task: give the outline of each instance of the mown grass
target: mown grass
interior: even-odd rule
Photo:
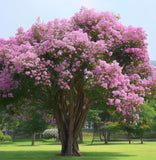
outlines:
[[[104,145],[103,142],[96,142],[92,145],[91,146],[90,141],[86,141],[82,144],[80,144],[80,149],[84,156],[80,157],[63,157],[59,156],[60,150],[61,150],[61,146],[59,142],[56,142],[52,140],[37,140],[36,142],[36,146],[31,146],[31,140],[29,139],[22,139],[20,140],[18,139],[13,142],[4,143],[0,144],[0,160],[71,160],[69,159],[76,160],[156,160],[156,141],[145,141],[144,144],[140,144],[140,141],[135,140],[133,143],[129,145],[127,141],[110,142],[108,145]]]

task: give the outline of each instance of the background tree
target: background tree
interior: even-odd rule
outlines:
[[[90,124],[96,123],[100,123],[101,121],[101,117],[99,116],[102,111],[97,109],[98,108],[94,109],[91,109],[88,113],[86,121],[89,123],[89,127],[92,125]]]
[[[0,130],[2,131],[4,126],[4,122],[3,117],[1,112],[0,117]]]
[[[151,124],[151,134],[155,134],[156,132],[156,116],[155,116],[152,121]],[[156,100],[153,100],[149,102],[149,105],[153,107],[156,112]]]
[[[37,132],[38,134],[44,131],[47,127],[50,122],[51,124],[51,121],[47,120],[49,121],[45,121],[45,119],[43,119],[43,115],[39,112],[34,111],[30,113],[29,112],[29,117],[25,117],[25,120],[20,122],[21,129],[23,133],[28,133],[32,135],[32,144],[34,147],[35,143],[35,139]]]
[[[148,130],[149,130],[152,125],[155,115],[156,117],[156,112],[154,106],[153,108],[151,104],[146,101],[141,107],[140,113],[139,111],[138,114],[138,118],[135,122],[134,124],[131,119],[127,119],[129,118],[123,120],[122,118],[119,119],[120,129],[121,129],[127,132],[128,137],[129,141],[129,144],[131,144],[131,137],[135,136],[139,136],[141,140],[141,144],[143,144],[143,139],[144,133]]]
[[[156,115],[156,106],[155,101],[147,102],[149,101],[145,102],[143,106],[142,107],[142,112],[140,113],[140,117],[138,121],[137,120],[136,134],[140,137],[141,141],[141,144],[143,144],[143,138],[146,131],[148,130],[148,133],[151,129],[153,124],[154,124]]]
[[[77,141],[79,134],[85,122],[87,114],[92,104],[103,107],[108,107],[118,113],[118,115],[132,120],[133,124],[138,117],[137,112],[145,97],[151,98],[156,96],[156,79],[153,75],[155,71],[149,62],[149,57],[147,51],[146,35],[142,28],[135,28],[131,26],[126,27],[119,21],[119,17],[108,12],[104,12],[98,13],[93,10],[83,8],[69,20],[64,19],[60,20],[56,19],[46,24],[41,22],[35,23],[26,33],[21,26],[15,37],[12,37],[8,40],[0,39],[0,81],[1,101],[3,105],[9,103],[16,107],[19,102],[22,103],[25,99],[29,100],[34,105],[48,110],[54,113],[56,120],[62,145],[61,155],[81,156]]]

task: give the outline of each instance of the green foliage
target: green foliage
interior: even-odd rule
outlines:
[[[146,101],[141,107],[141,112],[139,114],[139,120],[138,120],[134,123],[132,122],[131,124],[128,120],[126,123],[120,123],[119,126],[122,130],[127,131],[128,134],[134,135],[143,136],[145,132],[150,130],[151,128],[153,129],[152,125],[154,125],[154,123],[156,116],[156,101],[154,100],[150,101],[151,102]]]
[[[0,142],[3,142],[4,140],[5,139],[2,131],[0,131]]]
[[[140,114],[140,118],[138,122],[141,124],[147,123],[150,124],[152,123],[154,117],[156,117],[156,105],[153,100],[152,102],[151,100],[150,104],[149,102],[145,102],[141,107],[142,112]]]
[[[120,129],[119,124],[118,122],[109,122],[105,123],[105,127],[104,125],[103,127],[110,131],[114,131],[112,132],[119,130]]]
[[[156,101],[154,100],[153,100],[149,102],[147,100],[141,107],[142,112],[140,114],[140,118],[137,123],[137,126],[135,128],[135,133],[138,135],[143,136],[145,132],[151,130],[151,128],[153,129],[154,122],[156,117]]]
[[[90,110],[88,114],[87,119],[88,122],[92,122],[96,123],[101,122],[101,118],[99,116],[100,112],[101,113],[103,112],[100,110]]]
[[[7,135],[5,136],[4,137],[4,141],[12,141],[12,140],[11,136]]]
[[[42,115],[35,112],[31,113],[32,115],[32,119],[30,119],[26,121],[22,121],[20,124],[20,129],[26,133],[30,133],[32,134],[34,132],[41,132],[46,128],[47,124],[43,118],[43,117]]]
[[[156,132],[156,122],[153,122],[151,126],[151,132],[152,130],[155,134]]]
[[[7,135],[5,136],[1,130],[0,133],[0,142],[9,141],[13,140],[12,139],[11,136]]]

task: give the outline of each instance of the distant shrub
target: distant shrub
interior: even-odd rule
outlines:
[[[13,140],[12,139],[11,136],[7,135],[7,136],[4,135],[2,131],[0,131],[0,142],[9,141]]]
[[[58,139],[59,135],[58,134],[58,129],[46,129],[43,133],[43,138],[47,139],[54,138]]]
[[[4,141],[12,141],[12,140],[11,136],[7,135],[5,136],[4,137]]]
[[[102,127],[110,131],[115,132],[119,130],[120,128],[119,123],[117,122],[106,122],[108,123],[104,123],[106,124]]]
[[[0,137],[3,136],[4,136],[2,131],[0,129]]]
[[[2,131],[0,131],[0,142],[3,142],[4,140],[4,136]]]

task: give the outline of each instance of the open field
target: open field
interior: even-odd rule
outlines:
[[[80,144],[80,149],[84,156],[80,157],[63,157],[59,156],[60,150],[61,150],[61,146],[59,142],[55,142],[51,140],[37,140],[36,142],[36,146],[31,146],[31,141],[29,138],[28,140],[24,139],[18,139],[13,142],[0,144],[0,160],[71,160],[69,159],[78,160],[156,160],[156,141],[147,141],[142,145],[139,140],[138,142],[137,140],[133,142],[133,143],[129,145],[127,141],[110,142],[108,145],[105,145],[101,142],[97,142],[92,145],[91,146],[90,142],[85,142],[84,144]]]

